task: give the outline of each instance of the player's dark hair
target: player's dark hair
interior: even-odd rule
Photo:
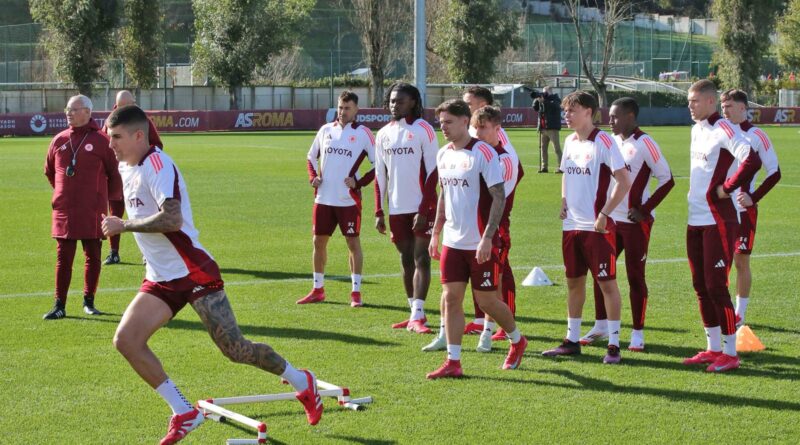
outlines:
[[[472,122],[481,123],[489,121],[495,125],[499,125],[502,123],[502,119],[501,110],[497,107],[489,105],[480,108],[476,110],[472,115]]]
[[[593,116],[595,114],[598,108],[598,103],[596,98],[588,92],[580,90],[576,90],[565,97],[562,101],[561,107],[565,109],[575,105],[578,105],[584,108],[590,108]]]
[[[348,90],[343,90],[339,96],[339,100],[343,102],[352,102],[358,105],[358,95],[352,91]]]
[[[633,113],[634,117],[638,119],[639,110],[639,106],[636,100],[630,97],[624,97],[616,100],[612,103],[612,106],[616,106],[622,110],[627,113]]]
[[[748,104],[748,97],[745,92],[738,89],[729,89],[721,94],[720,99],[721,101],[725,101],[732,100],[735,102],[741,103],[747,106]]]
[[[149,128],[149,121],[144,111],[136,105],[128,105],[114,109],[105,122],[107,128],[114,128],[118,126],[124,126],[130,129],[142,129],[147,137],[148,136]]]
[[[716,95],[717,89],[716,85],[711,80],[707,79],[703,79],[696,82],[691,85],[688,91],[691,92],[698,92],[705,95]]]
[[[493,95],[490,90],[484,87],[478,86],[472,86],[466,89],[466,93],[472,94],[472,95],[485,101],[486,105],[493,105],[494,102]]]
[[[457,116],[471,118],[471,113],[468,104],[464,101],[460,99],[450,99],[440,104],[435,110],[435,114],[437,119],[442,112],[446,112],[452,115]]]
[[[389,105],[391,93],[394,91],[408,95],[411,99],[415,101],[415,105],[411,111],[411,115],[416,119],[422,118],[423,114],[423,108],[421,96],[419,90],[414,86],[410,84],[402,82],[398,82],[391,85],[386,91],[384,95],[383,106],[384,109],[389,110]]]

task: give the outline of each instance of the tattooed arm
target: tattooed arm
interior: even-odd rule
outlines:
[[[487,224],[475,255],[479,265],[489,260],[491,255],[492,239],[496,233],[504,210],[505,202],[505,195],[504,184],[501,182],[489,187],[489,192],[492,198],[492,203]]]
[[[256,343],[244,338],[238,325],[224,290],[219,290],[196,300],[191,303],[215,343],[223,354],[233,362],[252,365],[270,373],[280,376],[285,371],[286,361],[268,345],[261,343]]]
[[[124,232],[168,233],[180,230],[183,224],[180,200],[171,198],[165,200],[160,211],[154,215],[140,219],[126,220],[111,216],[104,218],[102,225],[104,235],[111,236]]]

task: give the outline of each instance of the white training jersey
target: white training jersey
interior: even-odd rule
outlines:
[[[715,189],[737,170],[739,163],[746,159],[750,151],[750,145],[741,132],[736,130],[734,124],[715,113],[707,119],[697,123],[692,127],[691,140],[690,185],[688,195],[689,210],[688,215],[688,225],[695,226],[715,225],[724,220],[738,221],[738,213],[734,206],[735,196],[718,200]]]
[[[469,250],[476,250],[486,226],[491,199],[484,198],[483,202],[488,204],[479,205],[482,194],[488,195],[488,187],[504,182],[497,153],[489,144],[473,138],[463,149],[456,149],[451,142],[439,150],[437,158],[439,181],[444,196],[445,214],[446,220],[443,229],[443,245],[456,249]]]
[[[611,188],[612,173],[625,167],[625,162],[613,138],[605,132],[595,128],[586,140],[580,141],[576,132],[566,137],[560,169],[563,171],[564,191],[567,208],[567,215],[562,224],[562,230],[567,231],[594,231],[594,224],[597,216],[607,201]]]
[[[519,158],[505,131],[502,127],[498,127],[497,135],[500,143],[504,149],[506,153],[500,153],[499,158],[504,180],[505,194],[508,198],[514,191],[518,182],[520,171],[520,165]],[[473,138],[477,138],[477,131],[475,127],[469,126],[469,133]]]
[[[168,281],[188,276],[199,284],[205,284],[219,279],[219,270],[213,258],[198,241],[198,232],[194,227],[190,202],[184,179],[169,155],[154,146],[137,165],[131,166],[120,162],[119,170],[123,183],[123,189],[127,214],[130,219],[146,218],[158,213],[167,199],[180,199],[183,224],[179,231],[167,233],[144,233],[134,232],[133,236],[146,260],[146,279],[155,282]]]
[[[379,131],[376,138],[375,153],[375,185],[376,215],[383,215],[383,199],[388,199],[389,215],[413,213],[419,212],[422,204],[435,208],[436,204],[435,199],[436,170],[437,139],[433,127],[422,118],[411,121],[409,119],[393,120]]]
[[[338,207],[361,206],[361,198],[357,191],[348,187],[344,182],[345,178],[350,177],[356,178],[361,164],[366,157],[370,163],[374,165],[374,137],[370,129],[356,123],[349,123],[344,126],[336,121],[322,126],[314,139],[307,156],[309,180],[319,177],[323,180],[315,190],[315,203]]]
[[[649,135],[636,128],[628,138],[623,140],[622,135],[614,135],[614,140],[619,148],[627,169],[631,176],[631,187],[619,205],[611,212],[610,216],[615,222],[632,223],[628,218],[628,211],[632,208],[641,208],[655,218],[654,208],[658,205],[674,183],[673,177],[669,166],[658,145]],[[658,182],[653,197],[654,202],[650,202],[649,182],[651,177],[655,177]],[[612,177],[611,190],[616,182]]]
[[[751,147],[758,155],[762,163],[762,167],[765,171],[766,175],[758,189],[755,188],[756,181],[756,177],[745,187],[741,189],[750,195],[756,203],[777,183],[780,177],[779,172],[779,165],[777,155],[773,145],[771,141],[765,132],[748,121],[744,121],[738,126],[748,141]],[[738,201],[734,200],[738,211],[745,210],[738,205]]]

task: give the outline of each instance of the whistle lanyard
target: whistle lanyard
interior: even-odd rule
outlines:
[[[85,140],[89,133],[86,133],[79,143],[77,149],[72,145],[71,138],[71,134],[68,141],[73,154],[72,158],[71,163],[67,168],[65,172],[66,176],[70,177],[74,176],[76,172],[77,154],[81,146]]]

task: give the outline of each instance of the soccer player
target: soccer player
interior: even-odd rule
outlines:
[[[645,278],[645,270],[649,243],[655,215],[654,210],[675,185],[670,168],[657,143],[648,135],[639,129],[637,121],[639,106],[634,99],[627,97],[614,101],[609,111],[610,126],[632,180],[632,184],[628,193],[610,215],[616,224],[615,243],[617,257],[624,249],[626,269],[630,291],[631,310],[633,321],[633,329],[628,349],[632,351],[643,351],[645,346],[644,335],[645,314],[647,305],[648,290]],[[608,337],[607,319],[602,291],[595,280],[594,285],[594,294],[596,317],[595,326],[579,341],[583,345],[587,345],[598,339]],[[648,185],[651,177],[657,178],[657,185],[651,197]]]
[[[746,93],[740,90],[733,89],[725,92],[720,97],[723,116],[734,124],[743,132],[750,145],[758,154],[763,167],[766,171],[766,176],[756,190],[755,180],[742,188],[736,196],[736,202],[738,206],[740,225],[734,249],[734,262],[737,271],[736,320],[737,327],[745,324],[745,317],[751,288],[752,276],[750,265],[750,257],[754,244],[756,232],[758,209],[757,204],[780,180],[781,174],[776,153],[772,144],[765,132],[755,126],[747,120],[747,109],[748,99]]]
[[[442,131],[449,143],[440,149],[437,155],[437,162],[441,192],[438,202],[436,219],[429,247],[430,257],[440,260],[441,280],[443,288],[444,313],[447,347],[447,358],[442,367],[426,375],[428,379],[463,376],[460,360],[461,344],[465,322],[463,304],[467,283],[471,283],[474,295],[484,312],[495,320],[508,332],[511,346],[502,368],[515,369],[519,366],[528,342],[519,332],[510,309],[497,297],[500,269],[497,250],[493,248],[505,204],[505,188],[497,154],[489,145],[470,136],[468,128],[471,115],[467,104],[461,100],[449,100],[439,105],[436,110]],[[442,232],[442,250],[439,254],[439,237]],[[490,200],[481,197],[489,194]]]
[[[303,405],[309,423],[313,425],[320,420],[323,410],[314,374],[306,370],[297,370],[266,344],[254,343],[242,336],[224,289],[218,265],[198,241],[198,233],[193,224],[191,205],[183,177],[170,157],[157,148],[150,147],[148,140],[148,120],[144,112],[133,104],[113,110],[107,121],[110,145],[120,163],[128,221],[110,215],[102,221],[103,233],[107,236],[131,231],[147,261],[145,279],[138,293],[126,309],[115,334],[114,345],[140,377],[161,395],[173,411],[167,434],[161,441],[161,445],[174,444],[203,422],[204,416],[188,402],[176,385],[166,374],[159,360],[147,344],[150,337],[170,320],[188,303],[197,313],[213,340],[225,356],[234,362],[250,364],[283,378],[295,388],[297,398]]]
[[[312,220],[313,234],[313,289],[307,296],[297,301],[297,304],[319,303],[325,299],[324,282],[324,271],[327,258],[327,244],[337,225],[347,242],[352,283],[351,306],[358,307],[363,305],[360,291],[363,257],[359,236],[361,223],[361,188],[369,184],[374,177],[374,169],[370,169],[364,176],[358,179],[359,168],[365,157],[374,165],[374,138],[371,130],[355,122],[358,109],[358,96],[351,91],[343,91],[338,98],[338,115],[336,120],[321,127],[316,136],[307,155],[308,170],[310,184],[316,190]]]
[[[506,181],[506,190],[507,196],[516,187],[517,179],[521,179],[521,165],[518,160],[517,154],[507,134],[500,124],[498,124],[496,138],[505,151],[501,158],[510,158],[511,164],[510,169],[513,177]],[[493,96],[490,90],[484,87],[474,86],[468,88],[463,95],[463,99],[469,106],[472,115],[479,109],[486,106],[492,106],[494,102]],[[501,286],[504,300],[515,314],[515,287],[514,278],[510,266],[504,270]],[[483,334],[485,326],[485,316],[474,297],[473,302],[476,318],[465,326],[465,334]],[[469,130],[471,136],[487,141],[477,135],[476,127],[471,124]],[[495,340],[501,340],[507,338],[505,333],[501,328],[495,336]],[[497,144],[491,144],[494,148]],[[504,179],[506,175],[504,170]]]
[[[430,284],[430,259],[427,249],[436,209],[436,160],[437,142],[433,127],[422,118],[423,109],[420,94],[415,86],[405,83],[396,83],[387,90],[384,99],[384,107],[390,112],[392,120],[379,131],[376,138],[375,171],[376,229],[382,234],[387,233],[382,201],[388,200],[389,226],[392,241],[400,254],[403,272],[403,283],[411,311],[409,319],[391,326],[396,329],[405,328],[409,331],[424,334],[433,332],[426,326],[427,320],[424,313],[424,304]]]
[[[560,169],[565,173],[562,179],[562,200],[560,217],[563,221],[562,246],[568,289],[568,325],[567,336],[560,346],[543,352],[547,356],[580,354],[580,328],[585,297],[586,273],[590,270],[594,279],[598,281],[603,295],[607,314],[609,335],[607,353],[602,362],[615,365],[621,361],[619,346],[620,314],[620,294],[616,279],[616,225],[610,214],[623,200],[631,185],[628,171],[618,147],[611,136],[595,127],[593,123],[593,116],[598,107],[596,99],[586,91],[574,91],[562,100],[567,126],[574,131],[566,140]],[[612,174],[616,182],[611,185]]]
[[[683,361],[685,365],[705,364],[707,372],[724,372],[740,367],[740,361],[736,353],[735,314],[728,287],[728,278],[738,230],[738,214],[730,194],[750,181],[761,165],[758,155],[740,133],[734,129],[734,124],[720,116],[717,111],[717,92],[714,83],[706,79],[695,82],[688,91],[688,105],[692,118],[696,123],[691,130],[689,208],[687,234],[687,252],[694,288],[698,298],[700,311],[707,338],[707,349]]]
[[[119,248],[120,236],[116,235],[109,238],[110,252],[103,264],[108,265],[116,264],[120,263]],[[109,211],[112,216],[123,217],[125,206],[121,191],[118,196],[109,196]],[[117,93],[115,102],[114,109],[128,105],[135,105],[135,99],[132,93],[127,90],[122,90]],[[152,147],[158,147],[163,150],[163,144],[156,128],[152,121],[148,119],[149,123],[149,142]],[[107,129],[104,123],[101,133],[106,134]]]

